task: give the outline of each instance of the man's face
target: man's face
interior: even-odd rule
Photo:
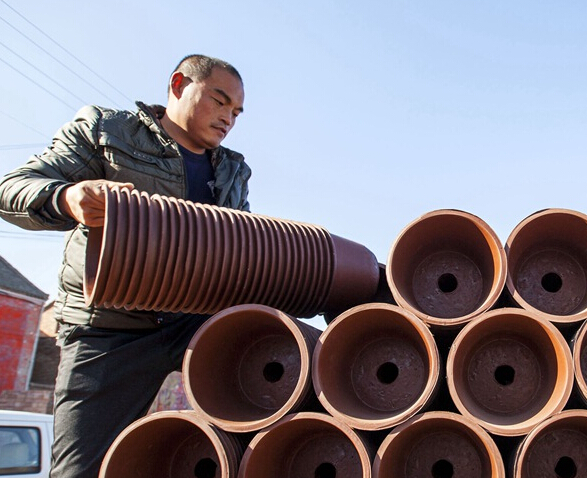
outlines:
[[[244,94],[243,86],[239,79],[221,68],[214,68],[210,76],[198,82],[185,78],[186,84],[178,101],[179,105],[179,112],[178,123],[186,133],[185,142],[191,143],[183,145],[196,152],[202,152],[206,149],[217,148],[235,124],[236,118],[243,110]]]

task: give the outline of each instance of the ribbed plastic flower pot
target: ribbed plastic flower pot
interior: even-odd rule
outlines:
[[[266,429],[258,433],[251,441],[243,456],[239,471],[238,478],[299,478],[303,477],[322,478],[371,478],[371,452],[368,444],[359,434],[345,424],[326,414],[310,412],[301,412],[288,415]]]
[[[330,414],[354,428],[365,430],[379,430],[393,427],[419,412],[431,402],[442,379],[440,359],[434,338],[426,325],[412,313],[397,306],[381,303],[372,303],[354,307],[339,315],[323,332],[314,351],[312,370],[314,388],[321,403]]]
[[[508,275],[506,285],[510,296],[519,306],[545,315],[548,320],[559,323],[574,323],[587,318],[587,216],[579,212],[563,209],[545,209],[526,218],[517,225],[511,233],[506,243],[506,252],[508,259]]]
[[[452,345],[447,362],[447,381],[450,393],[457,408],[465,416],[474,420],[493,434],[505,436],[519,436],[527,433],[540,422],[563,409],[571,393],[573,384],[573,364],[570,348],[562,335],[552,323],[532,312],[522,309],[504,308],[490,311],[473,320],[460,331]]]
[[[143,192],[115,187],[106,193],[106,219],[104,228],[94,228],[89,230],[84,279],[84,292],[87,305],[132,309],[212,314],[230,306],[247,303],[258,303],[274,307],[298,317],[313,317],[319,313],[342,310],[367,301],[377,292],[379,276],[378,263],[373,253],[361,245],[330,234],[321,227],[156,195],[150,196]]]
[[[578,397],[586,407],[587,405],[587,321],[582,324],[573,337],[571,341],[571,348],[573,357],[575,380],[575,388]]]
[[[227,433],[209,424],[190,411],[164,411],[151,414],[131,424],[119,435],[110,447],[103,461],[100,472],[100,478],[127,478],[131,477],[154,478],[173,478],[184,477],[207,478],[233,478],[237,476],[238,468],[246,444],[242,442],[242,437]]]
[[[578,478],[587,476],[587,410],[569,409],[553,416],[540,423],[525,437],[515,453],[512,478]]]
[[[494,231],[481,219],[469,213],[456,210],[437,210],[423,215],[404,228],[395,241],[389,253],[387,265],[387,278],[393,295],[398,305],[412,312],[432,326],[460,327],[469,320],[492,307],[502,292],[506,277],[506,256],[502,245]]]
[[[250,432],[259,430],[275,422],[288,413],[319,405],[313,390],[311,380],[311,360],[313,351],[321,331],[276,309],[261,305],[250,304],[231,307],[213,316],[204,323],[193,337],[185,353],[182,372],[185,390],[188,401],[198,415],[224,430],[235,432]]]
[[[380,446],[373,463],[373,478],[505,478],[505,468],[500,452],[489,434],[475,422],[459,414],[445,411],[433,411],[417,415],[392,430],[383,441]]]

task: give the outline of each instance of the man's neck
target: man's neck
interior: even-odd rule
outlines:
[[[205,149],[194,146],[187,136],[184,130],[180,127],[165,113],[160,120],[161,125],[168,135],[178,143],[188,150],[193,152],[197,154],[201,154],[205,153]]]

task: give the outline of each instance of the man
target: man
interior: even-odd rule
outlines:
[[[51,478],[97,477],[102,459],[112,442],[126,426],[146,414],[161,385],[169,373],[180,369],[186,346],[206,316],[118,310],[85,306],[83,294],[83,269],[88,228],[103,226],[105,189],[117,183],[149,192],[249,211],[247,198],[250,170],[241,155],[220,145],[243,110],[244,92],[242,80],[236,69],[224,61],[201,55],[191,55],[181,61],[170,77],[167,108],[137,102],[138,112],[122,111],[90,106],[81,109],[74,120],[61,128],[51,144],[41,155],[32,157],[25,165],[6,175],[0,183],[0,217],[26,229],[71,230],[67,235],[62,268],[59,274],[59,292],[55,308],[60,327],[58,339],[61,354],[55,393],[55,437]]]

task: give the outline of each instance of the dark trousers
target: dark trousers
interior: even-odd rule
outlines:
[[[146,414],[167,375],[175,370],[180,370],[185,351],[193,335],[208,316],[187,315],[165,322],[158,329],[140,330],[126,330],[104,329],[89,326],[64,324],[60,328],[58,342],[61,348],[60,362],[56,381],[54,414],[55,424],[55,438],[53,446],[51,478],[97,478],[103,457],[116,437],[129,425]]]

